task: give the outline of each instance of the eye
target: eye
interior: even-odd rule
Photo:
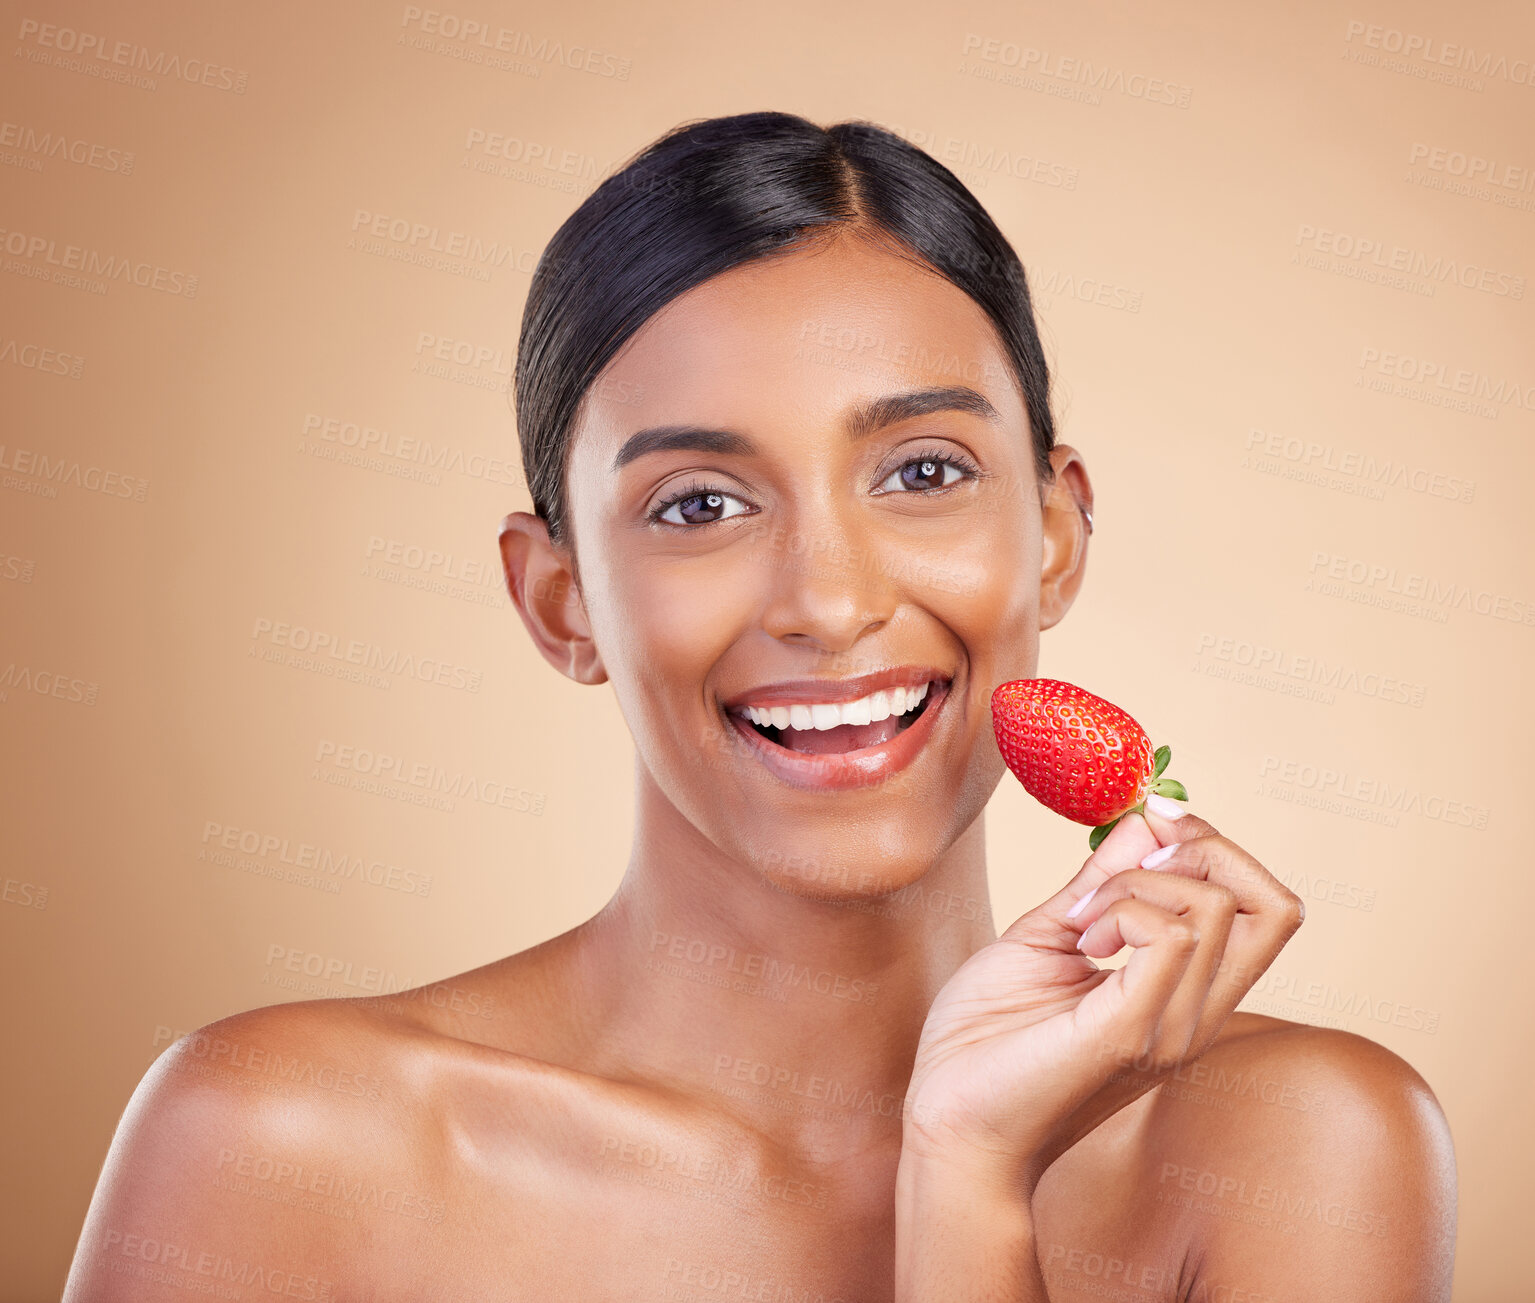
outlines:
[[[659,504],[649,513],[648,520],[684,528],[713,523],[744,513],[745,508],[740,499],[703,484],[691,483]],[[730,501],[741,505],[742,510],[731,512],[725,509]],[[673,516],[674,511],[680,519]]]
[[[978,468],[967,459],[950,451],[931,450],[907,461],[893,473],[881,486],[882,491],[907,491],[930,492],[946,488],[966,477],[973,477],[978,474]]]

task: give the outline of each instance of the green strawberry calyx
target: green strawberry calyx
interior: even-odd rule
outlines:
[[[1189,796],[1183,784],[1175,779],[1161,777],[1170,762],[1171,756],[1171,746],[1163,746],[1156,749],[1154,756],[1154,766],[1140,800],[1108,821],[1093,828],[1089,837],[1090,850],[1095,851],[1120,819],[1130,813],[1143,811],[1145,796],[1154,793],[1185,802]]]

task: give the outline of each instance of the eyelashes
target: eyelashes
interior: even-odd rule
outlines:
[[[695,529],[740,515],[745,512],[735,512],[710,521],[678,523],[661,518],[674,507],[695,500],[706,502],[712,498],[740,502],[741,498],[703,480],[693,479],[671,494],[647,513],[649,523],[664,525],[674,529]],[[896,493],[915,493],[926,496],[942,493],[954,487],[964,479],[980,479],[985,473],[970,459],[950,447],[921,450],[903,460],[892,472],[892,476],[915,464],[931,463],[941,467],[952,467],[964,473],[960,479],[916,489],[896,489]]]
[[[951,466],[964,471],[969,478],[982,478],[983,473],[973,461],[964,455],[950,448],[945,447],[921,450],[903,460],[893,473],[898,473],[913,464],[930,463]],[[952,486],[960,481],[956,480],[949,483],[932,486],[919,490],[924,493],[933,493]]]
[[[700,481],[692,481],[658,505],[646,517],[652,522],[679,528],[699,528],[699,524],[687,524],[677,525],[676,522],[665,521],[660,518],[673,507],[694,499],[707,501],[711,497],[741,501],[735,496]],[[702,524],[718,523],[713,520]]]

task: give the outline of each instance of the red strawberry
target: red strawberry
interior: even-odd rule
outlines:
[[[1167,745],[1154,750],[1146,733],[1126,711],[1070,683],[1036,677],[1005,682],[991,696],[992,719],[999,749],[1008,766],[1030,794],[1057,813],[1093,828],[1088,842],[1094,851],[1122,815],[1142,809],[1146,795],[1153,792],[1179,800],[1187,800],[1187,792],[1179,781],[1161,777],[1170,760],[1171,750]]]

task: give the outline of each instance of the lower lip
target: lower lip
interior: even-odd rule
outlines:
[[[795,751],[772,743],[742,717],[726,712],[730,723],[750,745],[755,755],[772,774],[792,786],[806,790],[839,790],[880,784],[911,764],[936,727],[936,722],[949,694],[952,683],[931,685],[927,706],[913,723],[882,744],[841,753],[815,754]]]

